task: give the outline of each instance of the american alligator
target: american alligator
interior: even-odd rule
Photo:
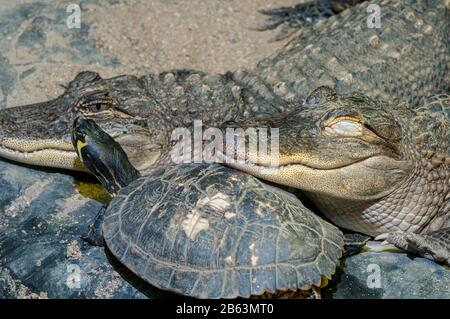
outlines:
[[[273,55],[259,62],[255,68],[213,75],[191,70],[178,70],[139,78],[127,75],[104,80],[94,72],[81,72],[70,83],[62,96],[44,103],[13,108],[0,112],[0,156],[24,163],[76,170],[84,170],[70,144],[69,126],[75,117],[81,115],[93,119],[123,146],[135,166],[142,171],[168,163],[171,145],[170,134],[176,127],[191,127],[194,119],[201,120],[205,126],[231,126],[267,125],[280,127],[281,137],[280,150],[282,167],[277,171],[269,171],[259,165],[237,164],[233,166],[266,179],[305,190],[325,215],[339,226],[372,235],[381,235],[401,247],[449,263],[449,186],[449,91],[450,83],[449,10],[446,1],[419,1],[397,0],[364,2],[302,29],[302,33]],[[381,9],[381,28],[368,28],[367,23],[369,3],[379,5]],[[255,154],[246,154],[249,161],[256,158]],[[267,159],[257,159],[265,165]],[[401,235],[395,231],[407,231]]]

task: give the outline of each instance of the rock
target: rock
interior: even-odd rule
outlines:
[[[6,162],[0,160],[0,298],[157,298],[173,296],[147,284],[124,268],[107,250],[87,244],[79,238],[103,204],[96,200],[86,197],[86,189],[96,189],[94,182],[85,176],[74,176],[25,167]],[[98,193],[92,192],[88,196],[101,198]]]
[[[351,298],[403,298],[421,298],[446,299],[450,298],[450,270],[445,267],[427,259],[409,255],[405,253],[395,252],[375,252],[368,251],[349,257],[343,262],[344,267],[340,269],[331,282],[329,286],[322,290],[323,297],[336,299]],[[379,273],[379,281],[376,280]]]

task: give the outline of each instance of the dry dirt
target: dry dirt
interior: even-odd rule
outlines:
[[[262,58],[270,54],[283,45],[287,41],[271,42],[277,31],[260,32],[255,29],[266,17],[257,11],[263,9],[296,4],[299,0],[266,0],[262,1],[244,0],[210,0],[206,1],[154,0],[150,1],[122,0],[115,4],[105,4],[101,0],[97,3],[82,4],[81,23],[90,24],[88,37],[94,41],[102,56],[116,58],[119,63],[116,67],[106,67],[100,64],[87,64],[68,58],[63,54],[55,53],[52,59],[36,59],[34,55],[40,50],[18,47],[8,52],[1,52],[16,68],[19,75],[32,66],[33,73],[23,78],[20,86],[16,85],[8,94],[6,107],[43,101],[63,93],[62,85],[66,84],[79,72],[87,69],[99,72],[104,77],[110,77],[125,73],[137,75],[177,68],[190,68],[215,73],[253,65]],[[57,45],[64,46],[67,39],[56,32],[48,32],[46,36],[46,47]],[[24,3],[36,2],[24,0],[11,2],[0,0],[0,13]],[[12,34],[7,37],[13,43],[19,37]]]

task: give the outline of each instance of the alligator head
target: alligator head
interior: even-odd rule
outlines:
[[[321,211],[335,223],[349,229],[373,235],[395,230],[419,232],[430,226],[438,229],[448,215],[444,211],[449,198],[449,174],[448,166],[450,162],[449,148],[450,136],[449,130],[450,100],[448,96],[437,98],[420,109],[413,110],[404,105],[393,105],[356,93],[339,95],[330,87],[320,87],[307,97],[303,105],[290,112],[255,121],[248,121],[232,124],[237,129],[233,137],[245,135],[249,146],[248,128],[270,127],[279,129],[279,146],[277,152],[271,152],[269,147],[263,152],[257,151],[255,147],[237,148],[234,143],[226,143],[227,154],[233,154],[231,166],[267,180],[305,190]],[[441,214],[441,221],[433,218]],[[434,219],[436,224],[429,223]]]
[[[70,130],[73,121],[78,115],[94,119],[100,127],[117,140],[127,151],[132,162],[139,168],[144,168],[151,163],[151,158],[159,153],[159,146],[154,143],[155,137],[149,138],[150,134],[142,117],[147,111],[151,110],[151,102],[146,100],[145,96],[141,94],[144,83],[135,77],[129,76],[122,76],[106,80],[102,79],[96,72],[81,72],[74,80],[70,82],[63,95],[51,101],[29,105],[11,108],[0,111],[0,157],[28,164],[82,171],[86,168],[80,163],[71,143]]]
[[[386,106],[357,93],[339,98],[334,90],[328,87],[320,87],[311,94],[303,105],[296,110],[283,114],[276,115],[263,119],[244,121],[233,125],[237,133],[233,136],[248,135],[248,128],[279,128],[278,152],[260,152],[250,146],[250,140],[246,140],[248,147],[239,149],[229,139],[226,144],[228,154],[234,154],[236,162],[229,165],[271,181],[317,193],[326,193],[344,198],[361,199],[375,199],[384,196],[395,188],[397,183],[406,178],[410,163],[402,154],[401,148],[402,132],[400,126]],[[360,183],[365,178],[371,183]],[[390,174],[379,174],[386,171]]]

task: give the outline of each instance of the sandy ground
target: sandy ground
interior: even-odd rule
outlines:
[[[6,101],[3,107],[32,103],[46,100],[62,93],[63,89],[61,85],[67,84],[78,72],[88,69],[98,71],[104,78],[126,73],[140,75],[145,73],[177,68],[191,68],[215,73],[253,65],[259,60],[273,52],[286,42],[271,42],[277,31],[260,32],[255,29],[265,18],[257,9],[294,5],[299,0],[266,0],[262,1],[244,0],[194,0],[190,1],[160,0],[145,1],[131,0],[109,1],[113,4],[95,0],[90,3],[82,2],[81,23],[89,25],[89,30],[84,38],[95,43],[96,49],[103,58],[115,61],[114,66],[108,66],[103,63],[88,61],[84,61],[81,52],[79,61],[55,50],[42,56],[43,49],[39,47],[21,46],[17,44],[25,31],[30,25],[31,18],[22,23],[15,33],[5,35],[11,43],[10,49],[0,52],[16,70],[20,85],[16,84],[7,93],[3,92]],[[51,30],[46,32],[45,47],[50,48],[57,46],[67,47],[68,36]],[[24,4],[35,3],[35,1],[14,1],[0,0],[0,14]],[[39,15],[47,17],[52,15],[51,8]],[[64,15],[64,6],[53,9]],[[69,31],[76,34],[77,28]],[[51,1],[43,1],[51,6]]]

